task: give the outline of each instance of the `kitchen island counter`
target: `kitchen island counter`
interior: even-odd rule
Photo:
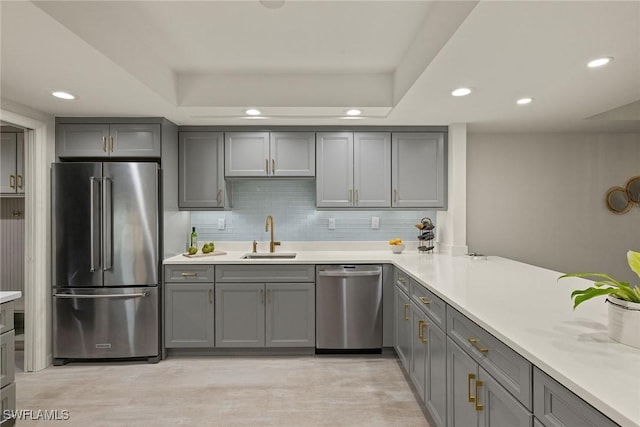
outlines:
[[[197,258],[189,258],[179,255],[165,260],[164,264],[238,264],[253,265],[276,264],[388,263],[396,266],[513,349],[539,368],[623,427],[640,427],[640,350],[612,341],[607,334],[607,310],[603,298],[587,301],[574,311],[570,295],[572,290],[588,286],[590,282],[576,277],[557,282],[561,273],[499,257],[488,256],[486,260],[475,260],[465,256],[453,256],[442,254],[421,254],[411,251],[396,255],[387,250],[355,251],[298,251],[295,259],[240,259],[247,251],[232,251],[225,255]]]

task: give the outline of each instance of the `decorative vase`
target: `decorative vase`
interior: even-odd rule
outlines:
[[[631,302],[612,297],[607,297],[608,309],[608,333],[610,338],[623,344],[640,349],[640,303]]]

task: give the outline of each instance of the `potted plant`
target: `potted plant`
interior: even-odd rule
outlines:
[[[574,302],[574,309],[581,303],[594,297],[605,296],[608,304],[608,334],[614,340],[633,347],[640,348],[640,287],[626,282],[619,281],[604,273],[581,273],[566,273],[557,280],[568,277],[577,277],[595,280],[593,286],[583,289],[575,290],[570,294]],[[640,277],[640,252],[631,251],[627,251],[627,259],[630,269]]]

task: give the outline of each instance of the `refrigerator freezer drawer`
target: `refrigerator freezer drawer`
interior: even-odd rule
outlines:
[[[137,287],[135,288],[76,288],[54,289],[53,302],[53,357],[57,359],[85,359],[151,357],[159,355],[158,300],[158,287]]]

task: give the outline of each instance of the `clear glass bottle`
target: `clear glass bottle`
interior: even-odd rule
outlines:
[[[192,227],[192,231],[190,235],[190,246],[193,247],[197,247],[197,236],[196,228],[194,227]]]

